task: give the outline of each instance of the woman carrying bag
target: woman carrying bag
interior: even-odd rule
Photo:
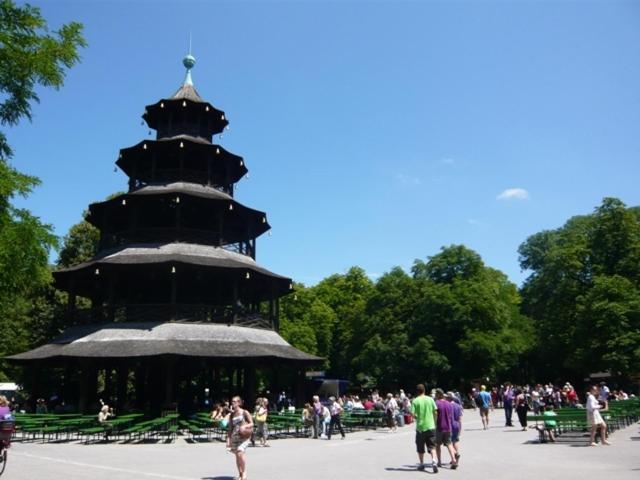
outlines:
[[[267,448],[268,431],[267,427],[268,409],[268,398],[263,398],[261,403],[256,412],[255,421],[256,419],[256,436],[260,441],[260,445]]]
[[[231,411],[226,444],[228,450],[235,454],[239,476],[239,480],[247,480],[245,453],[246,449],[250,443],[251,435],[253,431],[253,420],[251,414],[242,408],[242,400],[238,395],[232,398],[232,411]]]

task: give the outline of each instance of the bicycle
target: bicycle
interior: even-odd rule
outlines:
[[[11,439],[15,431],[15,421],[11,420],[0,421],[0,475],[2,475],[6,467],[8,459],[8,450],[11,445]]]

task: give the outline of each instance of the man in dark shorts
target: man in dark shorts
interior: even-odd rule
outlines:
[[[436,431],[437,409],[435,402],[432,397],[425,395],[425,386],[419,383],[416,388],[417,392],[417,396],[413,401],[411,407],[411,412],[415,420],[416,428],[415,440],[420,464],[419,462],[418,470],[425,470],[424,460],[425,446],[428,452],[431,456],[433,473],[437,473],[438,471],[435,454],[435,437]]]
[[[445,446],[449,452],[451,460],[451,469],[456,469],[458,465],[456,460],[451,438],[453,427],[453,415],[454,417],[453,407],[450,402],[446,400],[443,390],[439,388],[436,391],[437,420],[436,425],[436,451],[438,462],[438,466],[441,466],[441,446]]]
[[[493,410],[493,405],[490,393],[486,391],[486,386],[482,385],[480,388],[480,392],[477,397],[477,404],[479,408],[480,412],[481,419],[483,424],[483,429],[486,430],[489,428],[489,409]]]

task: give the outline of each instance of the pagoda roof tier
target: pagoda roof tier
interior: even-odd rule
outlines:
[[[222,147],[199,138],[187,135],[179,135],[174,137],[157,140],[145,140],[131,147],[121,149],[116,165],[121,168],[126,175],[133,179],[138,179],[147,182],[174,180],[186,180],[204,184],[222,185],[237,183],[248,171],[242,157],[229,152]]]
[[[262,299],[287,294],[292,288],[292,282],[290,278],[278,275],[260,266],[249,256],[213,246],[175,242],[163,244],[132,244],[102,251],[91,260],[71,267],[53,272],[57,288],[69,290],[71,280],[80,280],[76,284],[77,293],[89,297],[97,277],[109,270],[125,270],[138,269],[145,272],[152,265],[165,266],[168,272],[182,265],[189,265],[198,269],[217,271],[232,278],[244,278],[255,291],[255,297]]]
[[[263,359],[286,360],[309,364],[323,362],[322,358],[311,355],[294,348],[273,330],[252,328],[232,325],[185,322],[141,322],[137,323],[114,323],[77,326],[69,328],[48,344],[7,358],[14,361],[32,361],[71,358],[114,358],[149,357],[165,355],[226,359]]]
[[[217,236],[216,243],[225,244],[257,238],[271,228],[264,212],[249,208],[236,201],[229,195],[214,188],[185,182],[176,182],[171,184],[155,185],[148,185],[102,202],[91,204],[86,220],[106,233],[133,231],[146,228],[179,228],[201,230],[216,230]],[[177,208],[181,208],[181,223],[178,227],[176,213]],[[137,226],[133,226],[133,208],[137,208]],[[108,217],[108,223],[102,223]]]
[[[146,106],[142,117],[150,128],[157,130],[158,138],[170,136],[181,131],[192,130],[199,136],[210,139],[214,135],[221,133],[229,123],[223,111],[217,109],[212,105],[201,98],[193,86],[184,83],[171,98],[161,100],[154,104]]]

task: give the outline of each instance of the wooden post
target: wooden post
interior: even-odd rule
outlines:
[[[234,374],[234,369],[231,365],[227,367],[228,377],[228,395],[229,401],[235,395],[233,378]]]
[[[81,413],[87,413],[89,409],[97,399],[97,369],[93,361],[88,360],[84,360],[80,365],[79,391],[78,402],[78,411]]]
[[[135,372],[135,390],[136,400],[135,404],[138,409],[145,409],[146,403],[148,399],[148,381],[147,383],[148,369],[146,362],[144,364],[137,366]]]
[[[115,321],[115,304],[114,306],[115,298],[115,272],[109,272],[108,283],[108,321],[113,322]]]
[[[256,397],[256,369],[252,364],[244,368],[244,389],[243,394],[248,405],[250,405],[253,403],[248,403],[254,401]]]
[[[297,372],[296,391],[295,406],[298,408],[304,406],[305,400],[304,384],[305,380],[305,371],[303,368],[299,368]]]
[[[164,403],[166,407],[173,403],[175,398],[174,392],[175,378],[175,371],[176,367],[175,362],[175,358],[169,357],[165,363],[164,376],[165,380],[164,391]]]
[[[219,366],[215,366],[214,370],[213,391],[212,400],[218,401],[223,399],[221,388],[221,384],[220,380],[221,370]]]
[[[117,368],[116,371],[117,380],[116,385],[116,398],[117,396],[116,406],[117,412],[121,412],[128,400],[127,395],[127,389],[129,369],[127,365],[123,363],[120,363]]]
[[[171,283],[171,306],[172,310],[171,315],[172,320],[175,320],[177,314],[176,310],[178,287],[177,276],[177,272],[175,273],[170,273]]]

